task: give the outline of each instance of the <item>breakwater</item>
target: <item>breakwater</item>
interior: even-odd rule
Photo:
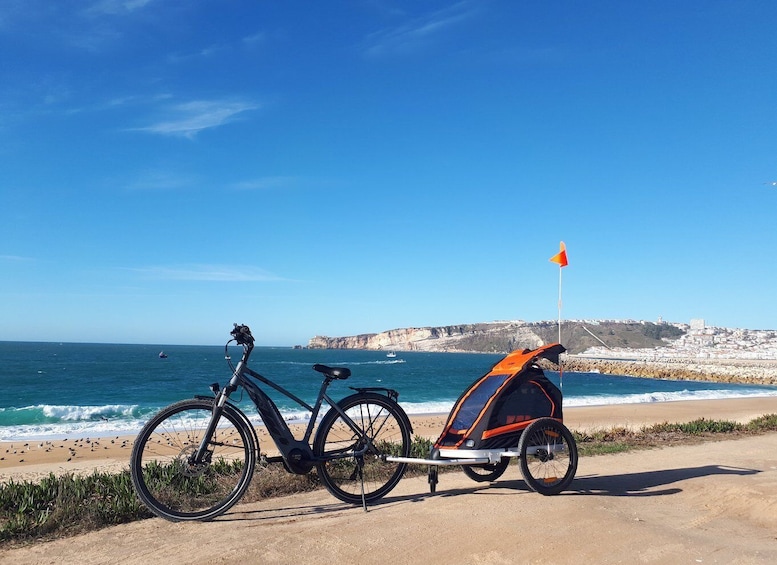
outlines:
[[[596,358],[568,355],[562,359],[563,371],[582,372],[599,372],[605,374],[631,376],[645,378],[743,383],[766,385],[777,385],[777,360],[709,359],[669,358],[660,360],[650,359],[637,359],[631,360]]]

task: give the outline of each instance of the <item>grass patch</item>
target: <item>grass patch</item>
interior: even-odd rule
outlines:
[[[580,457],[602,455],[617,453],[627,451],[633,448],[634,433],[625,428],[612,428],[607,430],[600,430],[584,433],[573,431],[573,436],[577,445]]]
[[[70,474],[58,476],[52,474],[38,482],[10,482],[0,485],[0,545],[7,545],[60,538],[153,516],[138,500],[133,489],[129,471],[119,473],[96,473],[83,477]],[[603,430],[573,433],[581,457],[609,454],[632,450],[757,434],[777,431],[777,413],[758,417],[746,424],[724,421],[701,419],[681,424],[663,423],[635,430],[619,427]],[[282,465],[267,465],[260,462],[249,487],[241,502],[251,502],[263,499],[310,491],[320,487],[315,470],[307,475],[294,475],[285,471]],[[411,445],[411,457],[427,458],[433,441],[416,436]],[[426,465],[410,465],[407,474],[426,474]],[[457,466],[440,470],[460,470]]]
[[[97,473],[84,477],[69,475],[56,476],[52,474],[36,483],[10,481],[0,487],[0,542],[73,535],[111,525],[137,520],[152,515],[135,497],[129,471],[116,474]]]
[[[573,432],[580,456],[591,456],[614,453],[636,449],[646,449],[671,445],[695,443],[706,440],[723,439],[746,435],[777,431],[777,413],[759,417],[746,424],[722,420],[711,420],[703,418],[685,423],[662,423],[643,427],[637,430],[619,427],[603,430],[584,432]]]

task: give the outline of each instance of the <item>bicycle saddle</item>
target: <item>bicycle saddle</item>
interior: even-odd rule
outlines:
[[[329,367],[325,365],[319,364],[315,364],[313,367],[314,370],[334,379],[347,379],[351,375],[351,371],[347,368],[337,367]]]

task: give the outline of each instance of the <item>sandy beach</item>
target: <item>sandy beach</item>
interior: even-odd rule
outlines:
[[[0,442],[0,482],[38,479],[51,473],[90,473],[94,471],[115,471],[128,467],[134,436],[113,436],[96,438],[69,438],[57,440],[29,440],[9,442]],[[737,421],[743,423],[766,413],[777,413],[777,397],[696,401],[687,401],[564,408],[565,424],[572,430],[578,431],[616,426],[635,428],[662,422],[685,422],[700,418]],[[414,434],[431,439],[436,439],[441,431],[447,414],[412,416]],[[257,431],[263,453],[278,454],[264,427],[258,427]],[[298,438],[303,434],[298,427]]]
[[[240,505],[214,522],[173,524],[156,518],[109,528],[73,538],[9,550],[0,550],[0,563],[139,563],[298,563],[302,560],[315,564],[348,563],[502,564],[510,563],[777,563],[777,434],[581,459],[575,479],[567,492],[548,498],[527,490],[516,464],[495,484],[475,483],[459,472],[442,474],[436,495],[430,495],[425,476],[405,478],[385,500],[365,511],[341,503],[323,491]],[[690,421],[700,417],[745,422],[763,414],[777,413],[777,397],[572,408],[565,409],[565,422],[573,431],[621,426],[637,428],[652,423]],[[75,441],[2,444],[1,478],[31,479],[40,473],[126,467],[132,438],[83,439]],[[416,434],[436,438],[445,416],[413,417]]]

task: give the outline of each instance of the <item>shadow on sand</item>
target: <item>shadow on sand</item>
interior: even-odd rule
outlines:
[[[690,479],[720,475],[732,475],[747,476],[757,474],[759,470],[713,465],[706,465],[698,467],[691,467],[644,472],[612,475],[597,475],[578,477],[572,482],[566,494],[577,495],[620,496],[658,496],[672,494],[683,491],[679,487],[661,488],[675,483]]]
[[[555,496],[603,496],[634,497],[665,496],[682,492],[681,488],[668,486],[685,480],[720,475],[750,476],[762,472],[758,470],[715,465],[707,465],[698,467],[690,467],[633,473],[610,475],[589,475],[575,478],[568,489]],[[445,489],[444,484],[440,484],[435,494],[428,493],[400,496],[388,496],[369,505],[368,511],[378,511],[382,508],[399,504],[415,503],[435,498],[478,494],[496,496],[514,496],[518,490],[534,496],[542,496],[532,492],[523,480],[501,480],[493,483],[473,483],[473,487]],[[361,506],[338,502],[333,503],[272,508],[262,508],[229,514],[216,519],[220,521],[247,521],[297,519],[306,515],[319,515],[355,510],[362,511]],[[445,480],[442,474],[441,483]]]

